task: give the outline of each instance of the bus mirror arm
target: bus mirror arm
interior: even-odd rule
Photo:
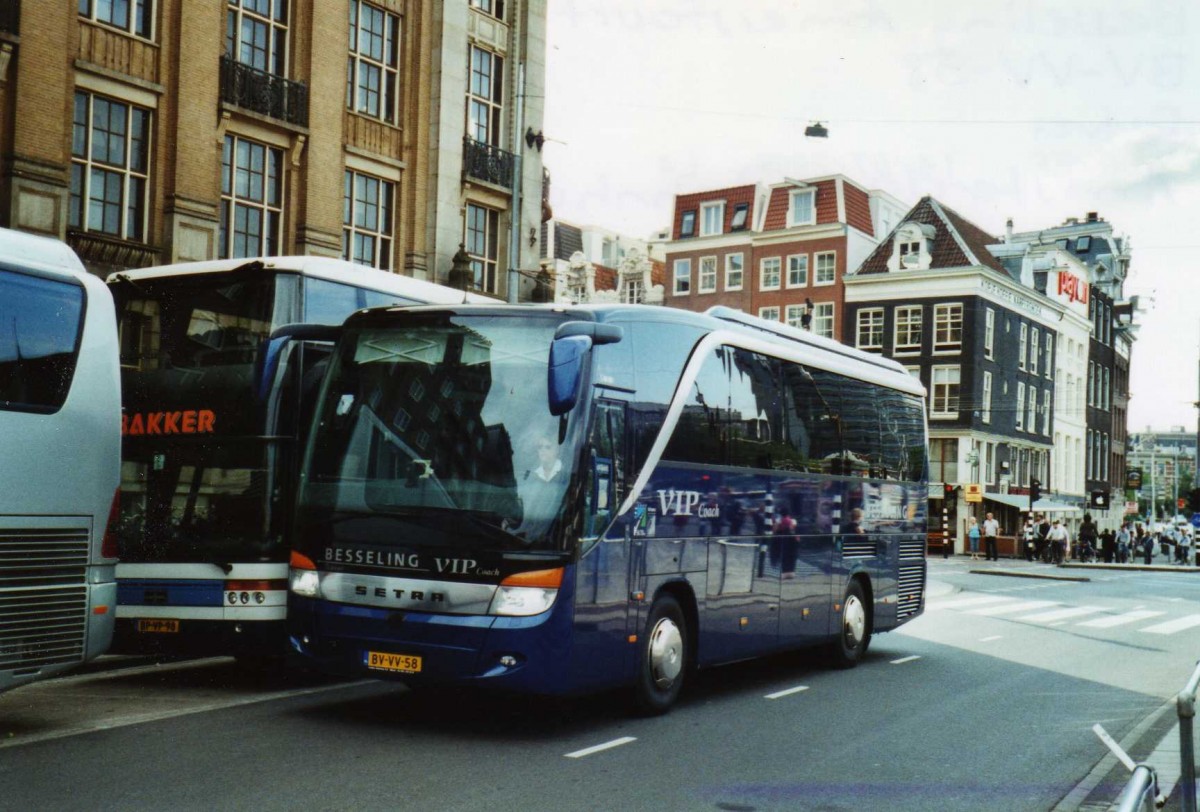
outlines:
[[[337,342],[342,330],[340,325],[329,325],[296,323],[282,326],[272,332],[260,348],[255,370],[256,390],[260,401],[264,400],[270,391],[285,346],[292,341],[316,341]]]
[[[554,336],[555,341],[560,339],[578,336],[584,336],[590,339],[591,345],[600,345],[618,343],[623,339],[623,328],[618,325],[586,321],[568,321],[559,325]]]

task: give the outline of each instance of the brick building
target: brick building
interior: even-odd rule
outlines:
[[[768,186],[748,185],[675,196],[671,240],[665,245],[668,279],[666,304],[700,312],[714,305],[729,306],[765,318],[808,327],[819,334],[842,340],[843,277],[858,266],[897,222],[907,207],[886,192],[868,190],[841,174],[803,180],[788,179]]]
[[[536,229],[541,220],[543,171],[539,153],[517,130],[517,85],[522,75],[529,99],[523,121],[539,129],[544,79],[544,1],[471,0],[467,5],[420,0],[80,0],[70,3],[5,0],[0,10],[0,224],[66,239],[93,271],[216,258],[297,253],[342,256],[364,264],[443,282],[460,242],[468,248],[478,289],[504,296],[514,181],[520,149],[524,198],[517,234]],[[536,246],[522,241],[517,267],[536,268]]]

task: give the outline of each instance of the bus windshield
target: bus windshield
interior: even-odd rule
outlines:
[[[547,405],[547,367],[549,348],[561,316],[456,315],[442,313],[390,314],[387,326],[364,325],[347,331],[326,384],[301,478],[298,532],[314,546],[364,534],[409,545],[494,547],[500,549],[562,550],[564,504],[576,457],[571,451],[574,421],[552,416]],[[399,523],[413,532],[393,533]],[[372,533],[383,521],[388,530]]]
[[[264,422],[268,411],[253,398],[256,349],[276,325],[277,274],[223,274],[174,276],[112,283],[120,331],[123,398],[120,554],[123,562],[184,561],[221,561],[232,557],[265,559],[281,542],[279,536],[270,532],[272,493],[270,455],[277,444]]]

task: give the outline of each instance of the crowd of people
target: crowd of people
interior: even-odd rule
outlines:
[[[1183,566],[1200,566],[1200,550],[1196,541],[1200,533],[1187,523],[1152,525],[1128,521],[1115,528],[1100,529],[1088,513],[1074,534],[1062,520],[1040,514],[1027,518],[1017,537],[1018,552],[1026,561],[1060,564],[1067,560],[1085,562],[1159,564],[1167,563]],[[967,541],[972,559],[979,559],[981,536],[985,545],[985,559],[998,560],[996,552],[997,522],[989,512],[981,525],[973,516],[968,520]]]

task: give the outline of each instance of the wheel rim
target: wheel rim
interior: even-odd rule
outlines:
[[[683,640],[679,626],[669,618],[661,618],[651,632],[649,644],[649,659],[651,680],[659,690],[667,690],[672,686],[682,670],[683,662]]]
[[[846,598],[843,615],[843,632],[845,645],[850,649],[858,648],[864,638],[866,626],[866,612],[862,601],[855,595],[851,595]]]

